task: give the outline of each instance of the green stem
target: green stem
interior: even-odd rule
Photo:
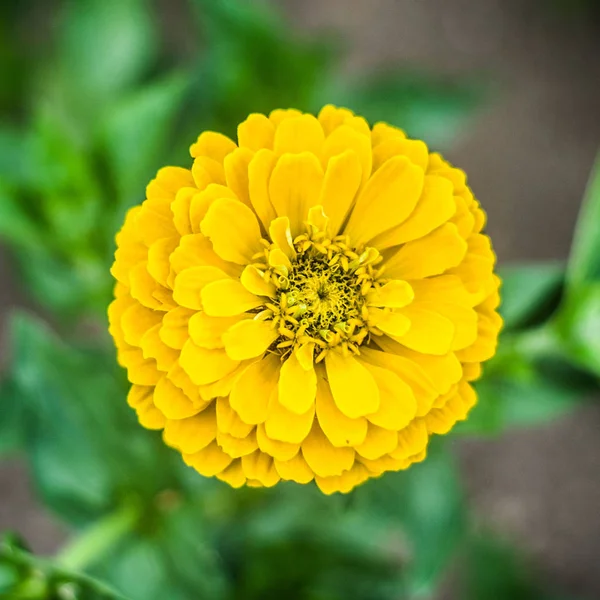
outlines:
[[[63,549],[59,553],[56,557],[56,563],[66,569],[74,571],[82,571],[94,564],[130,532],[139,518],[139,510],[136,505],[127,503],[114,512],[101,519],[86,529]]]

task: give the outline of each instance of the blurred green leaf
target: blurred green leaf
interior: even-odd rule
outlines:
[[[442,147],[455,137],[467,119],[481,103],[484,95],[484,86],[467,81],[445,80],[422,73],[407,71],[381,73],[369,78],[362,77],[354,86],[344,85],[330,101],[349,107],[372,123],[382,121],[392,124],[406,131],[409,136],[424,139],[432,147]]]
[[[127,387],[122,374],[117,371],[112,353],[100,349],[70,348],[63,344],[38,321],[23,314],[12,319],[11,334],[13,353],[10,375],[15,383],[17,396],[27,409],[26,447],[35,486],[46,504],[67,522],[77,525],[84,524],[108,511],[124,497],[153,498],[158,491],[177,482],[179,460],[176,455],[164,446],[159,436],[140,427],[125,401]]]
[[[377,516],[388,520],[388,528],[395,522],[401,524],[404,537],[400,539],[398,550],[406,555],[403,576],[405,591],[409,598],[429,598],[434,591],[450,560],[459,549],[466,534],[466,518],[460,481],[448,446],[440,439],[434,439],[430,444],[427,458],[421,463],[412,466],[406,471],[398,473],[388,473],[380,480],[370,480],[354,492],[361,501],[365,503],[373,518]]]
[[[511,329],[535,325],[545,320],[557,308],[560,298],[560,294],[564,279],[564,266],[559,263],[539,263],[537,264],[523,264],[500,267],[498,272],[502,280],[501,296],[502,300],[500,311],[504,321],[505,329]]]
[[[590,370],[597,375],[600,375],[600,282],[588,285],[579,285],[567,299],[555,324],[556,330],[561,338],[567,353],[576,363]]]
[[[600,221],[600,159],[598,159],[591,175],[579,215],[572,244],[567,272],[567,285],[570,290],[577,290],[578,286],[600,280],[600,235],[597,234]]]
[[[60,56],[66,84],[70,87],[70,91],[91,109],[102,107],[103,103],[112,100],[115,96],[139,81],[150,69],[154,61],[158,45],[158,36],[151,8],[146,0],[78,0],[64,3],[59,39],[60,45]]]
[[[228,587],[217,553],[209,545],[202,512],[192,504],[183,502],[174,494],[155,515],[114,548],[112,552],[94,571],[133,600],[161,600],[165,598],[176,600],[192,600],[196,598],[218,599],[231,597],[226,594]]]
[[[178,73],[137,91],[121,100],[107,116],[102,133],[109,163],[121,201],[121,206],[126,206],[142,200],[145,186],[160,165],[157,161],[169,147],[171,128],[188,87],[189,77],[187,73]]]
[[[11,453],[21,449],[24,435],[24,420],[25,416],[23,407],[18,396],[16,387],[11,379],[5,379],[0,382],[0,455]]]
[[[563,355],[560,339],[555,335],[551,325],[542,328],[501,338],[499,353],[486,365],[483,378],[475,384],[478,395],[478,402],[469,415],[467,420],[458,424],[454,430],[455,434],[474,434],[479,435],[496,434],[517,428],[545,424],[575,409],[588,399],[598,386],[597,379],[574,365]]]
[[[203,128],[215,129],[229,135],[235,135],[237,125],[252,112],[268,113],[275,108],[296,108],[302,110],[318,110],[324,88],[328,86],[334,48],[330,41],[305,41],[292,34],[287,25],[263,4],[246,2],[239,0],[190,0],[197,10],[198,18],[207,38],[207,50],[196,71],[197,109]]]
[[[546,597],[541,592],[533,580],[531,568],[512,546],[491,536],[478,535],[472,538],[469,543],[466,558],[467,563],[465,571],[466,595],[464,600],[542,600]]]
[[[80,598],[86,600],[128,600],[100,582],[82,574],[66,570],[48,560],[38,558],[32,555],[11,535],[5,535],[0,542],[0,597],[9,600],[74,600]]]

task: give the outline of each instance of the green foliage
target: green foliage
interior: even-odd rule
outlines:
[[[37,558],[28,552],[21,541],[15,535],[5,535],[0,541],[0,598],[12,600],[128,600],[105,585],[87,576],[64,569],[48,561]]]
[[[598,160],[592,174],[583,201],[574,236],[567,272],[567,282],[570,289],[575,290],[584,284],[600,280],[600,237],[598,233],[598,223],[600,223],[600,160]]]

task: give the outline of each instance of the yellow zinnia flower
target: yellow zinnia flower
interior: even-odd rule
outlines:
[[[493,273],[495,257],[488,237],[481,233],[486,217],[466,184],[465,174],[396,128],[379,122],[373,128],[349,110],[326,106],[317,117],[294,110],[276,110],[268,116],[253,113],[238,128],[238,143],[216,132],[203,132],[191,147],[192,169],[165,167],[147,187],[147,200],[129,211],[119,235],[112,273],[117,281],[114,300],[109,309],[110,329],[132,386],[127,399],[144,427],[164,430],[164,441],[181,452],[186,463],[205,476],[216,476],[232,485],[271,486],[284,479],[306,484],[314,479],[324,493],[347,492],[370,477],[403,469],[425,458],[429,435],[446,433],[477,401],[471,382],[479,376],[481,363],[493,356],[502,319],[497,315],[499,278]]]

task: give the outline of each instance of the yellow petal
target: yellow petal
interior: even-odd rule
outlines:
[[[237,381],[232,388],[229,400],[232,407],[244,422],[251,424],[263,423],[267,419],[270,397],[277,384],[279,371],[281,363],[278,357],[272,354],[266,356],[249,367]]]
[[[441,177],[427,175],[425,179],[422,194],[412,214],[400,225],[379,235],[372,240],[373,245],[380,250],[405,243],[425,236],[449,220],[456,213],[456,203],[454,198],[452,185],[448,180]]]
[[[127,398],[128,404],[135,410],[139,421],[142,426],[148,429],[154,430],[158,430],[162,429],[167,421],[162,412],[154,406],[153,397],[154,387],[134,385],[130,389]]]
[[[200,397],[197,385],[193,383],[186,371],[182,368],[179,362],[176,362],[171,368],[167,374],[167,378],[187,395],[190,400],[196,404],[201,404],[205,401]]]
[[[229,358],[224,350],[220,349],[210,350],[196,345],[192,340],[188,340],[185,344],[181,352],[180,363],[191,379],[197,385],[204,385],[215,381],[224,377],[235,369],[239,365],[239,361],[235,361]]]
[[[362,180],[362,169],[357,154],[352,150],[348,150],[341,154],[331,157],[327,165],[320,197],[318,203],[323,206],[323,210],[329,218],[329,230],[332,236],[337,235],[345,219],[353,204]]]
[[[174,349],[181,349],[189,337],[188,330],[188,323],[191,317],[195,312],[184,307],[177,307],[164,314],[159,334],[162,341],[168,346]]]
[[[392,457],[398,459],[411,457],[426,448],[429,439],[425,425],[419,418],[398,433],[398,443],[397,447],[391,454]]]
[[[418,279],[409,281],[414,292],[416,301],[434,302],[439,301],[446,303],[459,305],[467,307],[473,306],[472,297],[468,292],[460,278],[455,275],[442,275],[420,280]]]
[[[367,242],[379,234],[400,224],[411,214],[421,194],[424,176],[422,170],[414,165],[405,157],[395,157],[390,159],[369,179],[357,200],[346,227],[344,233],[351,236],[353,244],[357,245]]]
[[[373,127],[371,135],[372,141],[372,145],[375,147],[387,140],[396,138],[405,139],[407,135],[400,129],[383,122],[378,122]]]
[[[427,169],[429,160],[429,152],[426,144],[419,140],[411,140],[399,137],[393,137],[382,142],[373,148],[373,171],[375,171],[383,165],[386,161],[395,156],[405,156],[410,159],[412,163],[419,167],[424,171]]]
[[[252,262],[253,255],[261,249],[260,241],[261,237],[259,225],[253,212],[246,206],[238,201],[230,199],[218,199],[212,203],[203,220],[201,226],[202,233],[210,239],[217,254],[225,260],[244,265]]]
[[[149,359],[144,359],[141,349],[127,345],[119,349],[118,358],[119,363],[127,369],[127,376],[130,383],[145,386],[155,385],[163,374],[158,371],[155,360]]]
[[[420,416],[428,412],[439,394],[426,372],[417,364],[403,357],[387,352],[381,352],[369,348],[361,347],[361,358],[369,364],[389,370],[410,386],[417,402],[417,415]]]
[[[241,282],[229,279],[225,280],[216,281],[208,285],[202,290],[201,295],[202,304],[206,313],[211,316],[219,316],[224,317],[238,315],[244,312],[260,306],[264,303],[263,299],[248,292]]]
[[[237,459],[232,462],[226,469],[216,475],[217,478],[227,483],[232,487],[237,489],[243,486],[247,481],[241,465],[241,460]]]
[[[276,218],[276,213],[269,196],[269,181],[274,167],[277,161],[275,153],[270,150],[263,149],[257,152],[249,164],[248,169],[248,176],[249,196],[253,209],[267,231],[272,220]]]
[[[410,321],[408,317],[396,311],[385,310],[377,308],[371,307],[368,309],[369,315],[369,324],[392,336],[403,336],[410,328]]]
[[[157,383],[154,394],[154,402],[158,409],[169,419],[182,419],[196,414],[204,409],[207,404],[197,404],[191,401],[189,397],[180,389],[171,382],[167,377],[164,377]]]
[[[201,133],[196,142],[190,148],[190,153],[193,158],[200,156],[208,156],[222,163],[226,156],[235,150],[237,146],[231,139],[221,133],[209,131]]]
[[[300,446],[299,444],[292,444],[275,440],[268,437],[264,424],[262,423],[256,428],[256,435],[258,446],[262,452],[282,461],[286,461],[291,459],[299,452]]]
[[[369,137],[358,132],[349,125],[342,125],[334,130],[327,138],[323,147],[323,164],[327,167],[330,160],[334,157],[342,154],[349,150],[353,151],[357,157],[359,161],[361,169],[361,184],[365,184],[371,175],[372,165],[372,151]]]
[[[233,386],[245,371],[256,359],[250,359],[252,360],[243,361],[232,371],[224,377],[209,384],[199,386],[198,390],[201,397],[206,400],[210,400],[219,397],[229,396],[230,393]]]
[[[368,293],[367,298],[369,305],[380,307],[401,308],[412,302],[414,295],[412,288],[407,282],[398,280],[391,280],[383,286],[372,290]]]
[[[271,240],[289,259],[293,259],[297,255],[293,243],[289,218],[284,216],[274,219],[271,223],[269,229],[269,236]]]
[[[344,108],[339,108],[331,104],[327,104],[320,111],[318,117],[319,122],[325,131],[326,135],[330,135],[334,130],[341,126],[344,122],[352,117],[354,113],[348,109]]]
[[[258,481],[265,487],[271,487],[279,481],[280,477],[275,468],[272,457],[265,454],[259,450],[251,454],[242,457],[242,468],[246,477]]]
[[[288,460],[280,460],[276,458],[274,460],[275,467],[281,479],[293,481],[302,484],[308,483],[314,479],[314,474],[303,457],[301,452],[298,452],[294,457]]]
[[[223,341],[228,356],[234,360],[244,360],[262,355],[279,336],[278,330],[273,325],[273,321],[246,320],[242,320],[228,329],[223,335]]]
[[[209,239],[201,234],[193,234],[182,237],[178,246],[170,256],[171,272],[169,285],[174,287],[174,280],[177,275],[186,269],[199,266],[210,266],[218,268],[233,277],[238,277],[241,271],[241,267],[233,263],[224,260],[216,254]]]
[[[184,270],[177,275],[174,282],[173,299],[181,306],[191,309],[198,310],[202,310],[201,292],[209,283],[230,278],[226,273],[217,267],[209,266],[196,266]]]
[[[146,192],[147,198],[151,199],[155,198],[160,199],[173,200],[178,190],[183,187],[188,187],[193,185],[192,173],[187,169],[172,166],[159,169],[156,176],[146,188]]]
[[[269,193],[271,201],[278,215],[289,217],[292,236],[295,237],[304,231],[303,223],[306,221],[309,209],[318,204],[323,178],[323,171],[319,161],[313,153],[303,152],[299,154],[284,154],[279,160],[273,170],[269,184]]]
[[[367,431],[367,422],[365,418],[361,417],[354,419],[349,418],[340,411],[334,402],[329,385],[323,378],[319,378],[316,399],[316,412],[319,424],[321,428],[333,446],[339,447],[346,446],[356,446],[364,441]]]
[[[284,120],[294,118],[302,115],[301,111],[294,109],[274,109],[269,115],[270,120],[276,127],[280,125]]]
[[[368,431],[364,442],[355,447],[357,453],[370,460],[374,460],[395,450],[398,444],[398,435],[397,431],[386,429],[370,423],[368,427]]]
[[[123,333],[124,339],[128,344],[139,347],[141,338],[148,330],[156,325],[161,323],[163,313],[159,311],[155,311],[137,303],[134,303],[123,312],[120,323]]]
[[[255,154],[247,148],[238,148],[225,158],[224,164],[225,176],[227,185],[246,206],[251,207],[249,195],[249,190],[248,167]]]
[[[274,297],[277,289],[273,283],[265,280],[263,272],[258,270],[254,265],[247,265],[244,269],[241,275],[240,280],[243,286],[251,293],[256,295]]]
[[[461,238],[455,225],[446,223],[426,236],[407,243],[403,246],[384,263],[386,276],[396,279],[420,279],[442,274],[447,270],[458,265],[464,259],[467,249],[467,243]]]
[[[263,148],[272,149],[275,132],[275,125],[264,114],[254,113],[249,115],[247,119],[238,125],[237,131],[238,137],[238,143],[240,147],[245,147],[256,152]]]
[[[234,437],[243,438],[249,435],[254,430],[254,425],[245,423],[231,406],[229,400],[225,397],[219,397],[216,401],[216,411],[217,425],[219,430]]]
[[[169,258],[172,253],[179,244],[180,237],[176,236],[171,238],[163,238],[158,240],[151,245],[148,251],[148,263],[147,268],[150,275],[160,284],[165,287],[168,287],[168,281],[171,268]]]
[[[193,468],[205,477],[211,477],[220,473],[230,465],[233,459],[222,450],[215,441],[196,453],[188,454],[184,453],[183,458],[186,464]]]
[[[148,272],[146,262],[141,262],[131,269],[129,276],[130,292],[132,297],[146,307],[153,309],[160,309],[162,305],[160,301],[155,298],[154,293],[158,290],[160,286]]]
[[[158,239],[175,237],[177,234],[173,221],[173,214],[171,210],[169,201],[160,199],[147,199],[142,203],[140,211],[136,214],[135,221],[135,225],[136,231],[145,245],[149,247]]]
[[[240,315],[232,317],[212,317],[203,312],[196,312],[189,320],[189,337],[199,346],[210,349],[219,348],[224,348],[224,343],[222,337],[225,332],[232,326],[239,322],[243,318],[250,318],[252,315]]]
[[[387,429],[398,430],[407,426],[416,415],[417,409],[417,402],[411,387],[397,375],[389,370],[371,365],[365,364],[375,379],[380,393],[380,404],[378,410],[371,414],[367,415],[367,419],[373,424]]]
[[[179,358],[179,352],[171,348],[163,343],[159,335],[162,324],[159,323],[147,331],[142,337],[140,341],[140,345],[144,358],[150,358],[156,360],[157,369],[166,373]]]
[[[352,356],[345,357],[335,351],[330,351],[325,359],[327,374],[333,397],[339,410],[349,418],[357,418],[375,412],[379,406],[379,391],[373,377],[364,365]]]
[[[333,446],[316,422],[315,422],[309,434],[302,443],[302,454],[307,463],[317,476],[326,477],[340,475],[342,472],[351,468],[354,462],[355,453],[353,449],[348,447],[337,447]]]
[[[290,411],[281,404],[277,397],[277,388],[275,388],[271,396],[268,411],[268,417],[265,423],[266,434],[272,439],[290,443],[301,443],[308,434],[314,420],[315,409],[313,404],[307,412],[302,415],[298,415]]]
[[[451,321],[438,313],[415,306],[409,305],[401,310],[404,316],[410,319],[411,325],[408,331],[402,336],[395,336],[400,343],[414,350],[427,354],[442,355],[446,354],[451,350],[456,328]]]
[[[300,116],[283,121],[277,128],[274,140],[274,150],[277,154],[292,153],[310,152],[316,155],[320,155],[325,137],[323,130],[317,119],[313,115],[305,114]]]
[[[353,468],[340,474],[342,475],[331,477],[315,477],[315,481],[320,490],[326,495],[330,495],[337,492],[348,493],[355,487],[366,481],[369,477],[369,473],[365,467],[358,462],[355,462]]]
[[[198,193],[198,189],[194,187],[185,187],[178,191],[175,199],[171,204],[171,209],[173,213],[173,222],[178,233],[182,236],[193,233],[190,217],[190,211],[192,198]]]
[[[239,458],[252,453],[259,448],[258,446],[255,433],[253,432],[246,436],[241,438],[236,437],[218,430],[216,438],[218,444],[227,454],[233,458]]]
[[[317,383],[316,373],[311,360],[310,369],[305,369],[294,352],[284,362],[281,368],[278,386],[278,392],[279,402],[287,409],[296,414],[301,415],[307,412],[314,404],[316,395]]]
[[[178,449],[181,453],[191,454],[199,451],[207,446],[215,439],[216,433],[216,420],[214,406],[214,402],[196,415],[187,418],[175,420],[167,420],[164,432],[164,439],[167,444]]]
[[[225,185],[226,184],[224,171],[222,163],[206,156],[199,156],[196,157],[192,166],[192,174],[196,187],[200,190],[204,190],[208,185],[213,184]]]
[[[190,222],[193,233],[200,233],[201,223],[213,202],[219,199],[226,198],[234,200],[238,199],[236,195],[231,189],[224,185],[211,183],[202,191],[194,195],[190,202]]]

